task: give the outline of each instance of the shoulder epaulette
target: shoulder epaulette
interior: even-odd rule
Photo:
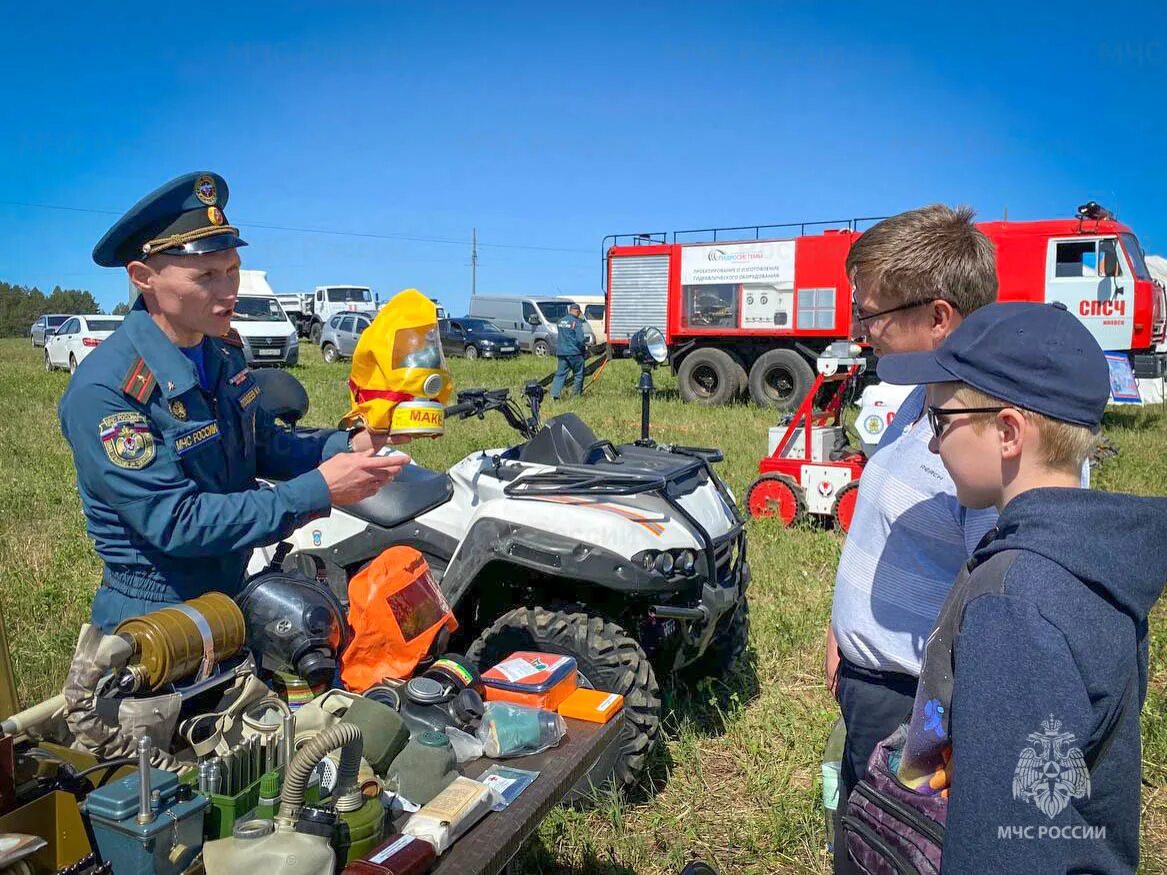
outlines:
[[[155,378],[142,357],[138,357],[134,361],[123,382],[122,391],[139,403],[145,403],[149,398],[156,384]]]
[[[220,338],[224,342],[232,347],[243,348],[243,342],[237,330],[233,328],[230,328],[227,333]]]

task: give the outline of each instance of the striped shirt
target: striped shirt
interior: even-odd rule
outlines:
[[[967,510],[958,503],[953,482],[938,457],[927,449],[933,433],[923,411],[925,391],[921,386],[909,395],[862,473],[853,520],[839,560],[831,620],[840,651],[849,662],[865,668],[919,675],[925,644],[951,586],[967,559],[997,518],[997,509]]]

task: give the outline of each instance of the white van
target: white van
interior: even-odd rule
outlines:
[[[566,313],[572,299],[549,296],[472,296],[470,303],[470,316],[489,320],[501,329],[504,334],[515,336],[521,349],[527,350],[538,356],[555,355],[557,339],[557,323]],[[585,322],[585,346],[590,350],[595,344],[595,334]]]
[[[582,312],[582,316],[592,330],[597,346],[603,346],[607,341],[605,330],[605,320],[606,298],[601,295],[594,296],[584,295],[576,295],[574,296],[562,296],[580,305]]]
[[[296,327],[289,319],[266,278],[266,271],[252,270],[240,270],[240,286],[231,323],[242,339],[244,352],[249,365],[283,365],[292,366],[298,363],[298,333]]]

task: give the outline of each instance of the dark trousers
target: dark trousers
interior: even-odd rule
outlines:
[[[91,623],[99,627],[104,634],[113,634],[114,630],[123,620],[155,611],[174,603],[166,600],[139,598],[119,591],[104,583],[99,586],[91,605]]]
[[[584,379],[584,360],[582,355],[559,355],[556,369],[551,388],[551,396],[557,400],[564,387],[569,371],[574,375],[574,389],[577,396],[582,395]]]
[[[869,759],[877,744],[895,732],[898,727],[910,719],[918,680],[915,676],[895,672],[870,670],[856,666],[843,659],[840,663],[837,690],[840,708],[847,729],[841,768],[839,805],[835,813],[835,839],[834,872],[838,875],[850,875],[855,872],[842,845],[840,820],[846,809],[846,802],[855,785],[865,776]]]

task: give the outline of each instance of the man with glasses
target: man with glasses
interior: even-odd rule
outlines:
[[[841,775],[840,811],[850,791],[865,774],[867,761],[876,743],[889,735],[910,716],[926,641],[954,579],[978,542],[995,523],[995,510],[968,511],[959,505],[952,480],[928,448],[933,432],[925,413],[924,389],[920,386],[906,398],[862,474],[853,521],[840,558],[826,652],[826,683],[839,702],[847,731]],[[994,249],[987,237],[974,226],[972,210],[933,205],[885,219],[864,233],[852,246],[845,265],[853,288],[853,337],[865,337],[876,355],[934,350],[970,313],[996,300],[998,284]],[[835,872],[852,872],[845,853],[836,853]]]

